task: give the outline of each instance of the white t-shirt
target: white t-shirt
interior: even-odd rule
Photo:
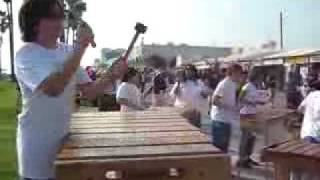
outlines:
[[[253,115],[257,113],[257,108],[255,102],[256,104],[257,94],[257,90],[255,85],[250,82],[249,82],[243,86],[241,90],[241,92],[243,92],[245,93],[243,97],[241,98],[247,101],[252,102],[250,103],[246,103],[244,102],[240,111],[240,114],[249,115],[247,114]]]
[[[124,99],[128,99],[128,101],[139,106],[141,105],[141,94],[139,90],[136,85],[130,83],[124,82],[122,82],[118,88],[116,96],[117,99],[124,98]],[[121,105],[121,110],[122,112],[131,111],[135,111],[135,109],[127,106],[125,105]]]
[[[238,107],[236,97],[237,87],[238,87],[237,83],[233,81],[229,78],[227,77],[218,84],[214,92],[213,96],[216,96],[221,97],[220,101],[222,102],[223,106],[221,107],[213,105],[211,111],[211,119],[214,121],[218,121],[228,123],[239,123],[240,115],[240,110]]]
[[[199,111],[207,114],[208,112],[208,99],[200,95],[201,91],[205,90],[204,84],[200,82],[196,82],[188,80],[189,81],[183,82],[185,83],[180,83],[180,93],[182,93],[178,96],[175,95],[174,92],[178,85],[178,82],[175,83],[170,93],[170,96],[174,97],[175,101],[174,105],[175,107],[179,107],[187,109],[195,109]]]
[[[303,138],[307,136],[311,136],[320,140],[320,91],[314,91],[309,94],[303,101],[300,105],[299,109],[304,111],[304,117],[300,134],[301,138]]]
[[[63,93],[56,97],[50,97],[42,92],[41,90],[37,90],[38,86],[50,75],[62,70],[65,58],[73,49],[60,43],[56,49],[47,49],[35,43],[27,43],[16,53],[15,66],[16,75],[22,94],[22,113],[18,116],[17,137],[17,148],[19,171],[19,175],[26,178],[43,179],[54,178],[54,161],[58,150],[62,140],[68,132],[72,109],[72,98],[74,94],[75,85],[90,82],[90,79],[87,74],[83,69],[79,69],[75,77],[65,88]]]

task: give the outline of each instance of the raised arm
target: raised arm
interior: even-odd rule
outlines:
[[[80,64],[80,62],[85,51],[85,49],[80,49],[79,51],[75,52],[71,55],[70,55],[65,63],[62,71],[61,72],[57,72],[51,75],[43,81],[37,89],[41,90],[42,91],[46,94],[50,96],[57,96],[61,94],[64,90],[65,86],[68,84],[78,68]]]
[[[61,68],[58,68],[49,62],[39,60],[38,55],[32,51],[33,45],[27,45],[18,51],[16,58],[16,62],[15,66],[17,74],[17,78],[23,83],[29,87],[33,93],[37,91],[41,91],[46,95],[55,97],[61,94],[66,86],[68,84],[78,68],[83,55],[88,45],[91,40],[91,35],[84,30],[83,30],[80,37],[77,50],[70,54],[61,66]]]
[[[63,67],[62,71],[54,73],[49,76],[41,83],[37,89],[41,90],[42,91],[46,94],[50,96],[57,96],[61,94],[64,90],[65,86],[69,83],[71,79],[79,67],[82,58],[90,42],[92,42],[92,34],[89,32],[87,27],[82,27],[79,32],[79,37],[77,45],[77,49],[73,51],[73,53],[67,57],[67,59],[64,64]]]

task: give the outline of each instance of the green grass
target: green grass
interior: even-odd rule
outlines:
[[[0,180],[12,180],[16,179],[16,156],[15,141],[16,119],[16,107],[15,109],[16,103],[16,87],[14,83],[6,81],[0,81]]]

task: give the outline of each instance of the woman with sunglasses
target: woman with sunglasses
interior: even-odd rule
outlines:
[[[55,178],[54,163],[55,158],[62,141],[68,132],[72,109],[71,103],[75,88],[79,88],[85,95],[94,96],[97,92],[101,92],[107,87],[111,85],[113,80],[119,78],[127,68],[122,60],[116,61],[110,69],[100,81],[92,83],[83,69],[78,68],[89,43],[93,41],[92,35],[87,27],[82,27],[79,32],[79,36],[75,49],[58,42],[58,38],[62,35],[63,29],[64,14],[63,7],[59,0],[26,0],[22,6],[19,13],[19,24],[22,35],[22,39],[25,43],[16,54],[15,67],[16,77],[20,87],[22,95],[22,113],[18,116],[17,137],[17,146],[19,173],[22,180],[46,180]]]

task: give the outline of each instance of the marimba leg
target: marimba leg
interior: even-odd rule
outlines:
[[[274,165],[275,167],[275,180],[290,180],[290,169],[285,166],[281,164],[276,164]]]

